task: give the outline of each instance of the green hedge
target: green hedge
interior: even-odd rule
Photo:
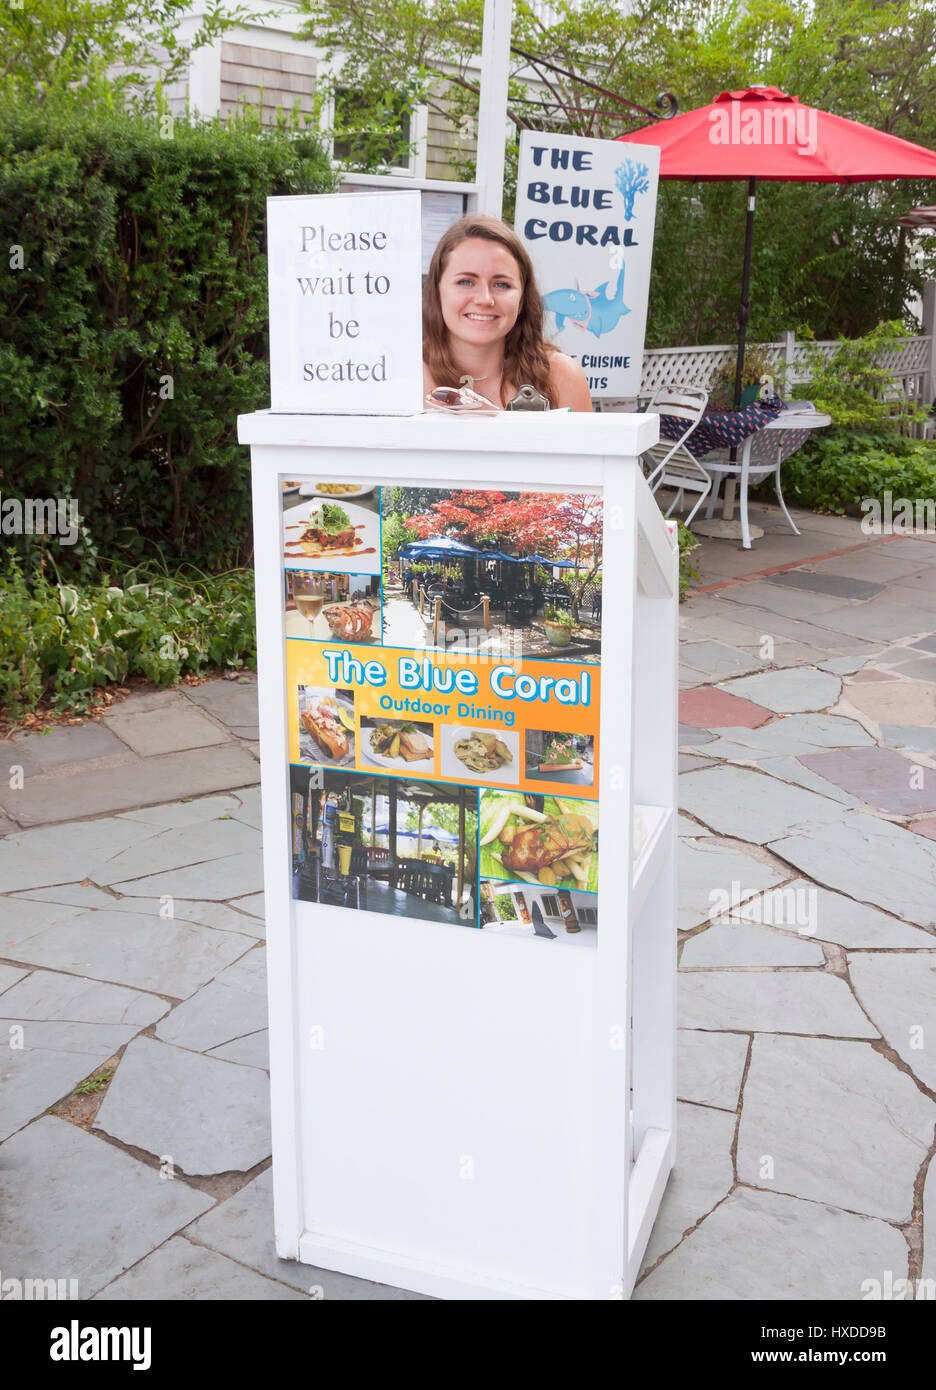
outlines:
[[[95,550],[135,560],[158,552],[216,570],[241,563],[250,555],[248,452],[236,444],[236,416],[269,404],[264,199],[275,194],[332,191],[333,175],[318,141],[285,127],[266,131],[249,115],[231,122],[175,123],[167,139],[157,123],[132,115],[67,115],[0,108],[0,407],[0,490],[4,497],[74,497],[85,520],[84,536],[73,549],[55,546],[57,562],[91,575],[97,568]],[[34,537],[4,537],[6,554],[13,544],[31,570],[42,544]]]

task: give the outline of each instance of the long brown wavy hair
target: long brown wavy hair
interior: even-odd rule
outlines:
[[[517,320],[504,341],[504,378],[517,386],[529,384],[549,399],[552,406],[556,406],[556,395],[550,380],[549,354],[558,350],[543,339],[543,302],[536,284],[532,263],[524,245],[509,224],[490,216],[470,213],[448,228],[437,245],[431,261],[423,292],[423,359],[436,385],[457,386],[464,372],[456,364],[452,355],[448,330],[443,319],[439,290],[439,283],[451,252],[467,238],[479,238],[499,244],[513,256],[519,268],[522,287],[521,305]]]

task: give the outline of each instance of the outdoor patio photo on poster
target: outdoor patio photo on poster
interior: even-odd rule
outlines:
[[[547,940],[560,940],[568,944],[592,947],[596,944],[597,914],[594,897],[588,894],[546,887],[520,886],[488,879],[481,881],[480,900],[480,926],[489,935],[536,937]]]
[[[599,664],[601,652],[601,578],[603,525],[600,493],[513,492],[456,488],[417,488],[387,485],[381,487],[381,522],[383,562],[383,646],[480,652],[493,656]]]
[[[389,775],[356,773],[290,764],[292,897],[301,901],[326,904],[455,926],[477,927],[477,840],[478,826],[477,793],[473,788]]]

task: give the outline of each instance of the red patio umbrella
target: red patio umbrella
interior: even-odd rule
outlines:
[[[896,178],[936,178],[936,152],[805,104],[775,87],[766,86],[722,93],[713,103],[618,137],[621,141],[657,145],[661,151],[661,178],[717,180],[748,178],[749,186],[735,387],[735,409],[740,405],[741,381],[749,310],[750,272],[757,179],[851,183]]]

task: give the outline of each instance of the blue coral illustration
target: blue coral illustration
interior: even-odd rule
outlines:
[[[648,165],[638,164],[631,158],[627,158],[617,168],[615,172],[616,185],[623,198],[625,211],[625,221],[631,221],[634,217],[634,206],[636,195],[649,191]]]
[[[623,303],[624,270],[622,266],[613,297],[608,294],[608,281],[604,282],[593,290],[581,290],[576,280],[574,288],[564,288],[553,290],[544,295],[543,303],[546,310],[555,314],[557,331],[562,331],[567,321],[581,332],[589,331],[597,338],[614,329],[622,317],[630,313],[630,309]]]

